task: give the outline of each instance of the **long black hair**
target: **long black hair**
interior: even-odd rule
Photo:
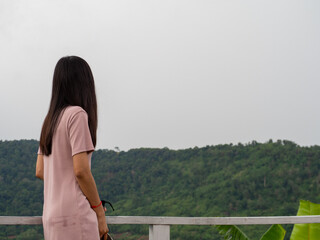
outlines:
[[[60,59],[57,63],[55,67],[52,86],[52,92],[49,110],[45,118],[42,128],[40,139],[40,149],[43,154],[50,155],[52,150],[52,139],[57,126],[59,117],[62,111],[68,106],[80,106],[88,113],[88,123],[92,140],[94,146],[96,146],[97,115],[97,105],[94,80],[90,67],[86,61],[79,57],[75,56],[68,56]]]

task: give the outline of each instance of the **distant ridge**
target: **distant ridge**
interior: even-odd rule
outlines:
[[[271,141],[264,143],[253,142],[246,144],[226,144],[177,150],[150,148],[133,149],[126,151],[98,150],[94,152],[92,162],[92,169],[101,197],[109,199],[114,205],[116,212],[107,211],[109,215],[194,216],[239,216],[296,215],[300,199],[306,199],[320,204],[320,146],[302,147],[288,140],[279,140],[275,142]],[[16,140],[14,141],[0,141],[0,215],[42,215],[42,182],[34,177],[38,144],[37,140]],[[171,228],[172,239],[191,239],[201,233],[201,239],[220,239],[213,228],[205,227],[176,226]],[[123,232],[130,231],[132,239],[137,239],[137,236],[146,235],[148,230],[147,226],[111,226],[113,232]],[[265,229],[257,227],[251,227],[248,236],[253,238]],[[0,229],[0,237],[6,236],[7,229]],[[27,229],[22,229],[21,235]]]

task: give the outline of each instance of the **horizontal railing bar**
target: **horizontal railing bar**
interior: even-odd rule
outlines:
[[[306,216],[278,216],[256,217],[164,217],[142,216],[106,216],[108,224],[136,224],[159,225],[258,225],[281,224],[288,224],[311,223],[320,223],[320,215],[310,215]],[[38,225],[42,224],[41,216],[30,217],[20,216],[0,216],[0,225]]]
[[[113,216],[107,217],[107,221],[111,224],[143,224],[166,225],[243,225],[282,224],[310,223],[320,223],[320,215],[310,216],[293,216],[261,217],[164,217],[136,216]]]
[[[31,216],[33,217],[27,216],[0,216],[0,225],[38,225],[42,224],[42,217],[38,216]]]

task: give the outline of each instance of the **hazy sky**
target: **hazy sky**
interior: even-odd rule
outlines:
[[[1,110],[0,125],[0,139],[38,139],[42,123],[49,106],[53,71],[58,58],[68,55],[82,56],[91,66],[96,82],[99,115],[98,142],[97,148],[113,149],[116,145],[122,150],[141,147],[158,147],[181,148],[239,142],[246,143],[253,140],[264,142],[270,139],[289,139],[301,145],[320,145],[320,1],[296,0],[233,0],[111,0],[107,1],[87,0],[83,1],[75,0],[0,0],[0,106]]]

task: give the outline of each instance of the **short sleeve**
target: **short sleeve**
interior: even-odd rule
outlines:
[[[68,128],[70,141],[72,156],[82,152],[89,152],[94,150],[94,148],[88,124],[88,118],[87,113],[83,110],[82,110],[73,115],[70,120]]]

